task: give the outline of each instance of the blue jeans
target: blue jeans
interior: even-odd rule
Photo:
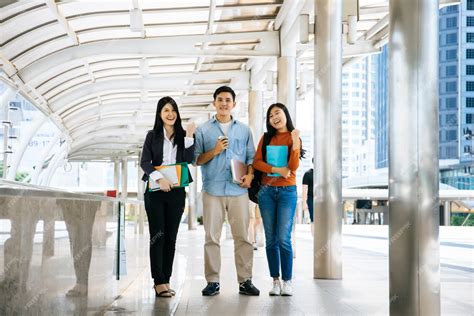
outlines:
[[[258,200],[265,231],[266,243],[266,253],[271,277],[275,278],[280,276],[280,261],[281,263],[282,279],[285,281],[292,279],[292,272],[293,254],[291,240],[291,233],[296,209],[297,195],[296,186],[277,187],[275,186],[262,186],[259,193]]]

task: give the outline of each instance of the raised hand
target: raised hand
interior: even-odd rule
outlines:
[[[298,147],[300,146],[300,131],[298,129],[294,129],[291,133],[291,134],[293,145],[297,145],[295,146]]]
[[[189,122],[186,126],[186,137],[188,137],[192,138],[194,133],[196,129],[196,125],[195,122]]]

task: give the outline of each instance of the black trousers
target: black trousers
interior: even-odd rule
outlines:
[[[149,192],[145,192],[144,201],[149,224],[150,240],[150,256],[151,272],[155,285],[169,283],[172,272],[173,260],[174,260],[176,239],[179,226],[185,205],[185,192],[184,188],[177,188],[167,192],[159,191]]]

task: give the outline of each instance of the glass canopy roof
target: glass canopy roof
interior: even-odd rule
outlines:
[[[250,73],[257,64],[267,73],[276,71],[276,60],[280,53],[280,39],[279,28],[282,24],[299,25],[298,16],[308,14],[310,23],[314,23],[314,0],[194,0],[190,1],[92,0],[2,1],[0,13],[0,58],[3,80],[20,89],[39,109],[48,114],[65,133],[70,146],[69,158],[73,160],[110,159],[123,152],[137,152],[142,145],[146,130],[152,127],[157,99],[166,95],[173,96],[180,106],[185,123],[188,119],[207,118],[212,111],[212,93],[219,85],[231,85],[238,94],[237,100],[245,100],[250,87]],[[359,0],[357,31],[358,41],[353,45],[343,44],[344,63],[377,50],[388,41],[388,0]],[[300,75],[304,73],[312,75],[314,67],[314,45],[311,34],[309,43],[297,43],[297,83],[301,84]],[[348,5],[357,1],[344,1]]]

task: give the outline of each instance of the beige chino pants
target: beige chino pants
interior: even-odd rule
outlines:
[[[205,277],[208,282],[220,282],[221,255],[220,252],[220,239],[226,210],[234,241],[234,256],[238,282],[241,283],[252,277],[253,257],[253,248],[248,239],[249,213],[249,200],[247,194],[239,196],[213,196],[203,191],[203,220],[205,232],[204,258],[205,260]]]

